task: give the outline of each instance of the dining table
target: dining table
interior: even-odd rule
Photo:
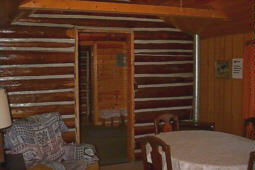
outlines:
[[[173,170],[247,170],[250,152],[255,150],[255,146],[254,141],[243,137],[227,133],[214,131],[198,130],[188,130],[186,131],[176,131],[161,133],[155,136],[161,139],[170,146],[172,166]]]

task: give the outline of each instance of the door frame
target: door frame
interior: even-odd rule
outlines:
[[[127,42],[129,45],[129,47],[127,51],[127,64],[128,84],[128,97],[128,115],[127,120],[128,118],[127,127],[127,152],[128,160],[132,162],[135,158],[134,153],[135,148],[134,129],[134,123],[135,119],[134,110],[134,98],[135,94],[134,89],[134,35],[133,31],[125,30],[107,30],[81,29],[75,28],[76,40],[76,49],[78,49],[78,44],[79,40],[78,38],[78,34],[84,32],[91,32],[96,33],[94,32],[115,33],[123,33],[127,34]],[[95,104],[99,101],[97,101],[98,98],[94,96],[95,94],[97,97],[97,72],[98,74],[97,65],[97,47],[96,43],[88,42],[87,46],[92,46],[93,49],[92,66],[91,65],[93,72],[91,77],[94,77],[92,81],[92,85],[94,86],[92,94],[93,94],[93,103],[94,111],[98,112],[98,106]],[[78,61],[78,50],[76,50],[75,61]],[[78,62],[75,62],[75,68],[78,67]],[[75,77],[77,77],[78,72],[76,70],[75,75],[76,73]]]

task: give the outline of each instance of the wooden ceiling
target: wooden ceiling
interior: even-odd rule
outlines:
[[[13,9],[8,11],[9,15],[0,13],[0,17],[5,18],[13,19],[14,8],[17,8],[18,3],[21,10],[26,9],[34,10],[39,9],[82,11],[105,12],[141,14],[150,15],[156,15],[180,29],[186,32],[197,33],[203,37],[218,36],[216,35],[239,33],[246,32],[250,32],[254,29],[252,24],[253,16],[253,2],[246,0],[103,0],[99,1],[91,0],[82,1],[74,0],[8,0],[3,0],[0,2],[5,2],[5,6],[9,3],[9,9]],[[12,5],[10,7],[10,1]]]

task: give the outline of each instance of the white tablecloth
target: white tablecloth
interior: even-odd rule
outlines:
[[[171,148],[171,154],[173,170],[247,170],[249,157],[249,153],[255,149],[255,146],[253,141],[245,138],[225,133],[212,131],[204,131],[179,131],[164,133],[157,135],[156,136],[166,142]]]

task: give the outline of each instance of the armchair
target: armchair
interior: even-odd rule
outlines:
[[[4,138],[5,144],[5,148],[9,150],[11,154],[22,154],[27,168],[32,168],[37,167],[39,163],[39,165],[43,165],[48,167],[60,169],[59,167],[65,168],[65,170],[74,169],[85,169],[93,164],[97,163],[98,159],[95,154],[95,150],[93,146],[86,144],[82,145],[70,144],[65,143],[62,137],[62,133],[67,132],[68,130],[61,117],[58,113],[45,113],[47,114],[36,115],[26,118],[14,121],[12,126],[6,130],[6,133]]]

